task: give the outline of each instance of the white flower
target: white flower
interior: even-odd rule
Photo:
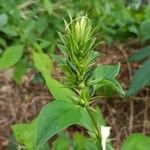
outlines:
[[[101,136],[102,140],[101,138],[102,142],[101,140],[102,148],[104,150],[106,150],[106,143],[108,136],[109,138],[111,127],[109,127],[101,126]]]

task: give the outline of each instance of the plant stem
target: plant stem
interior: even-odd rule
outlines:
[[[92,121],[95,128],[95,133],[97,137],[100,144],[99,145],[101,148],[101,136],[100,132],[99,127],[96,120],[95,119],[91,109],[90,110],[90,106],[89,105],[85,105],[85,107]],[[85,100],[85,97],[82,98],[80,94],[79,96],[82,100],[83,99],[84,102],[87,102],[88,96]],[[84,89],[84,88],[80,89],[79,88],[80,93],[83,93]]]
[[[95,119],[90,108],[89,107],[88,105],[86,108],[86,109],[92,121],[97,132],[97,137],[100,143],[101,143],[101,137],[99,128]]]

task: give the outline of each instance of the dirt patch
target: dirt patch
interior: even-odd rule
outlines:
[[[33,84],[30,79],[31,79],[31,76],[28,76],[28,80],[25,81],[21,86],[17,86],[16,84],[11,81],[9,81],[5,78],[1,72],[0,77],[0,149],[5,149],[7,147],[8,143],[8,139],[11,132],[11,125],[12,125],[16,123],[30,122],[32,119],[38,115],[38,113],[42,107],[43,106],[51,99],[51,97],[46,87],[41,84]]]

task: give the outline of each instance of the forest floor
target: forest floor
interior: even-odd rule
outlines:
[[[27,75],[23,77],[22,84],[17,86],[11,79],[10,75],[12,71],[11,69],[6,71],[0,72],[0,150],[4,150],[8,149],[9,137],[11,133],[11,125],[16,124],[14,123],[30,122],[33,118],[37,116],[42,107],[51,100],[51,96],[47,89],[45,85],[41,83],[33,83],[32,81],[35,75],[35,73],[31,70],[28,71]],[[104,115],[106,122],[106,124],[112,127],[111,133],[111,137],[116,150],[119,150],[122,143],[125,138],[132,133],[142,133],[150,135],[150,88],[147,87],[137,93],[136,95],[126,99],[116,96],[99,101],[99,105]],[[127,60],[128,56],[143,46],[137,42],[136,42],[129,43],[125,44],[117,44],[110,47],[104,45],[99,51],[107,55],[102,56],[97,62],[99,64],[114,64],[121,61],[121,70],[119,74],[118,79],[122,85],[122,86],[125,91],[128,87],[132,79],[132,75],[134,72],[140,65],[136,63],[129,64]],[[60,74],[60,70],[57,68],[55,68],[55,75],[59,78]]]

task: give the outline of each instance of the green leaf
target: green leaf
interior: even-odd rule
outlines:
[[[44,78],[47,86],[52,95],[53,95],[54,99],[58,100],[69,101],[70,101],[73,96],[74,96],[74,92],[70,90],[71,89],[65,87],[60,83],[56,80],[51,77],[52,68],[52,64],[49,57],[45,54],[41,52],[40,53],[34,52],[33,55],[33,59],[35,66],[38,71],[40,71],[40,72]]]
[[[94,126],[93,122],[90,117],[85,107],[80,106],[73,103],[69,103],[64,101],[59,100],[58,102],[57,100],[52,102],[51,102],[44,107],[40,113],[40,114],[37,120],[36,129],[36,144],[39,148],[40,146],[40,145],[44,143],[54,135],[59,132],[63,130],[69,126],[75,124],[79,125],[86,128],[90,133],[94,133]],[[92,113],[99,125],[104,125],[103,118],[100,117],[99,113],[100,112],[96,110],[92,110]]]
[[[130,96],[135,94],[138,90],[142,89],[144,86],[149,85],[150,81],[150,59],[149,59],[143,63],[141,67],[141,68],[138,69],[135,73],[132,79],[132,81],[128,91],[127,90],[126,96]]]
[[[96,68],[94,72],[94,77],[99,80],[106,79],[110,79],[114,78],[118,75],[120,68],[120,63],[119,63],[115,65],[103,65]]]
[[[40,34],[44,33],[45,31],[45,29],[47,29],[49,22],[47,21],[49,17],[45,15],[43,15],[39,17],[37,22],[36,23],[37,32]],[[49,46],[50,42],[51,41],[46,41]],[[45,41],[44,38],[43,41]]]
[[[9,69],[7,68],[11,67],[17,63],[21,58],[23,54],[23,46],[21,45],[17,45],[9,47],[5,50],[5,51],[1,58],[0,59],[0,69]]]
[[[129,61],[141,61],[149,57],[150,57],[150,46],[147,46],[141,49],[141,50],[134,54],[129,57]]]
[[[36,143],[37,147],[41,147],[39,146],[44,143],[50,138],[57,133],[71,125],[74,124],[80,120],[81,116],[81,112],[80,112],[82,107],[81,107],[77,105],[61,101],[55,101],[51,102],[44,107],[40,113],[38,119],[37,118],[36,131]],[[63,100],[63,97],[62,98]]]
[[[53,95],[54,99],[59,100],[66,101],[70,101],[74,95],[74,92],[72,91],[68,88],[64,86],[56,80],[49,76],[45,75],[43,75],[44,78],[47,86],[52,95]]]
[[[73,137],[73,138],[75,142],[75,149],[80,150],[99,150],[98,146],[97,148],[96,140],[95,139],[91,139],[87,137],[86,137],[83,135],[77,132],[76,132]]]
[[[87,129],[89,129],[87,130],[93,133],[94,128],[95,128],[91,119],[88,113],[88,112],[85,107],[83,107],[80,112],[80,116],[81,118],[80,119],[77,123],[77,124],[82,126],[86,128]],[[97,112],[95,111],[94,110],[93,114],[96,118],[97,116]]]
[[[16,31],[14,26],[10,25],[6,25],[8,26],[3,26],[3,28],[0,28],[0,32],[1,31],[7,35],[9,37],[14,37],[18,35],[17,31]]]
[[[96,90],[100,90],[104,88],[106,91],[105,91],[107,96],[108,93],[108,96],[110,92],[110,94],[114,91],[115,91],[119,93],[124,95],[124,92],[121,86],[117,80],[115,79],[104,79],[102,80],[96,84]]]
[[[140,27],[142,39],[145,40],[149,40],[150,38],[150,27],[149,29],[150,25],[150,19],[146,19],[148,20],[144,20],[141,24]]]
[[[45,8],[46,12],[47,11],[49,15],[52,15],[53,11],[53,5],[51,1],[47,0],[43,0],[43,1]]]
[[[71,139],[68,137],[67,133],[62,131],[63,132],[58,133],[58,138],[54,141],[52,145],[54,146],[52,146],[54,150],[67,150],[69,147],[71,143]]]
[[[95,51],[91,51],[93,52],[89,52],[87,55],[89,56],[87,56],[83,59],[82,57],[82,62],[85,67],[86,67],[90,64],[94,62],[100,55],[101,54]]]
[[[107,94],[109,95],[114,91],[115,91],[124,95],[124,92],[121,86],[117,81],[115,78],[118,74],[120,69],[120,63],[119,63],[115,65],[104,65],[99,67],[95,69],[93,77],[95,78],[91,81],[90,85],[95,85],[95,91],[99,91],[103,89],[104,89],[107,96]]]
[[[15,67],[13,78],[17,84],[20,84],[21,80],[23,76],[23,74],[24,76],[28,68],[28,64],[26,59],[23,59],[19,61]]]
[[[148,19],[150,18],[150,6],[149,5],[145,8],[144,12],[145,10],[145,18]]]
[[[9,17],[5,14],[0,14],[0,27],[1,27],[7,24],[8,18]]]
[[[113,89],[119,93],[123,94],[124,95],[125,94],[120,84],[117,80],[113,79],[109,79],[111,80],[107,80],[107,82]],[[105,79],[105,81],[106,81],[106,80]]]
[[[50,75],[52,68],[52,64],[49,56],[48,55],[41,52],[42,53],[33,52],[33,58],[34,64],[37,70],[41,72],[41,73],[46,75]]]
[[[66,61],[63,57],[56,55],[52,54],[51,56],[53,59],[54,60],[60,65],[66,65]]]
[[[27,148],[25,149],[32,150],[34,147],[34,141],[35,137],[33,136],[35,136],[34,132],[35,128],[35,121],[31,122],[33,123],[25,124],[17,124],[12,126],[12,130],[13,130],[15,137],[18,143],[19,142],[21,144],[22,144]]]
[[[93,133],[95,128],[92,120],[91,119],[87,110],[85,107],[83,107],[80,112],[81,113],[81,117],[79,121],[78,120],[77,124],[82,126],[86,128],[86,130],[87,128],[89,132]],[[96,119],[99,126],[101,125],[104,125],[105,123],[101,112],[99,108],[96,108],[96,111],[95,109],[91,109],[91,112],[95,119],[95,121]]]
[[[25,26],[21,29],[23,29],[23,35],[22,36],[23,40],[25,40],[27,42],[34,43],[36,39],[36,36],[34,34],[35,30],[37,26],[37,25],[34,19],[30,19],[30,21],[23,22],[23,26]]]
[[[129,136],[124,142],[121,148],[121,150],[148,150],[150,146],[150,137],[140,134],[133,134]]]
[[[12,129],[14,133],[16,141],[19,143],[24,145],[26,150],[35,150],[35,130],[36,120],[32,121],[31,123],[25,124],[17,124],[12,126]],[[43,145],[42,145],[40,150],[47,150],[49,149],[47,143]]]
[[[0,46],[5,47],[7,46],[6,41],[7,40],[1,37],[0,38]],[[1,55],[1,50],[0,53]]]

